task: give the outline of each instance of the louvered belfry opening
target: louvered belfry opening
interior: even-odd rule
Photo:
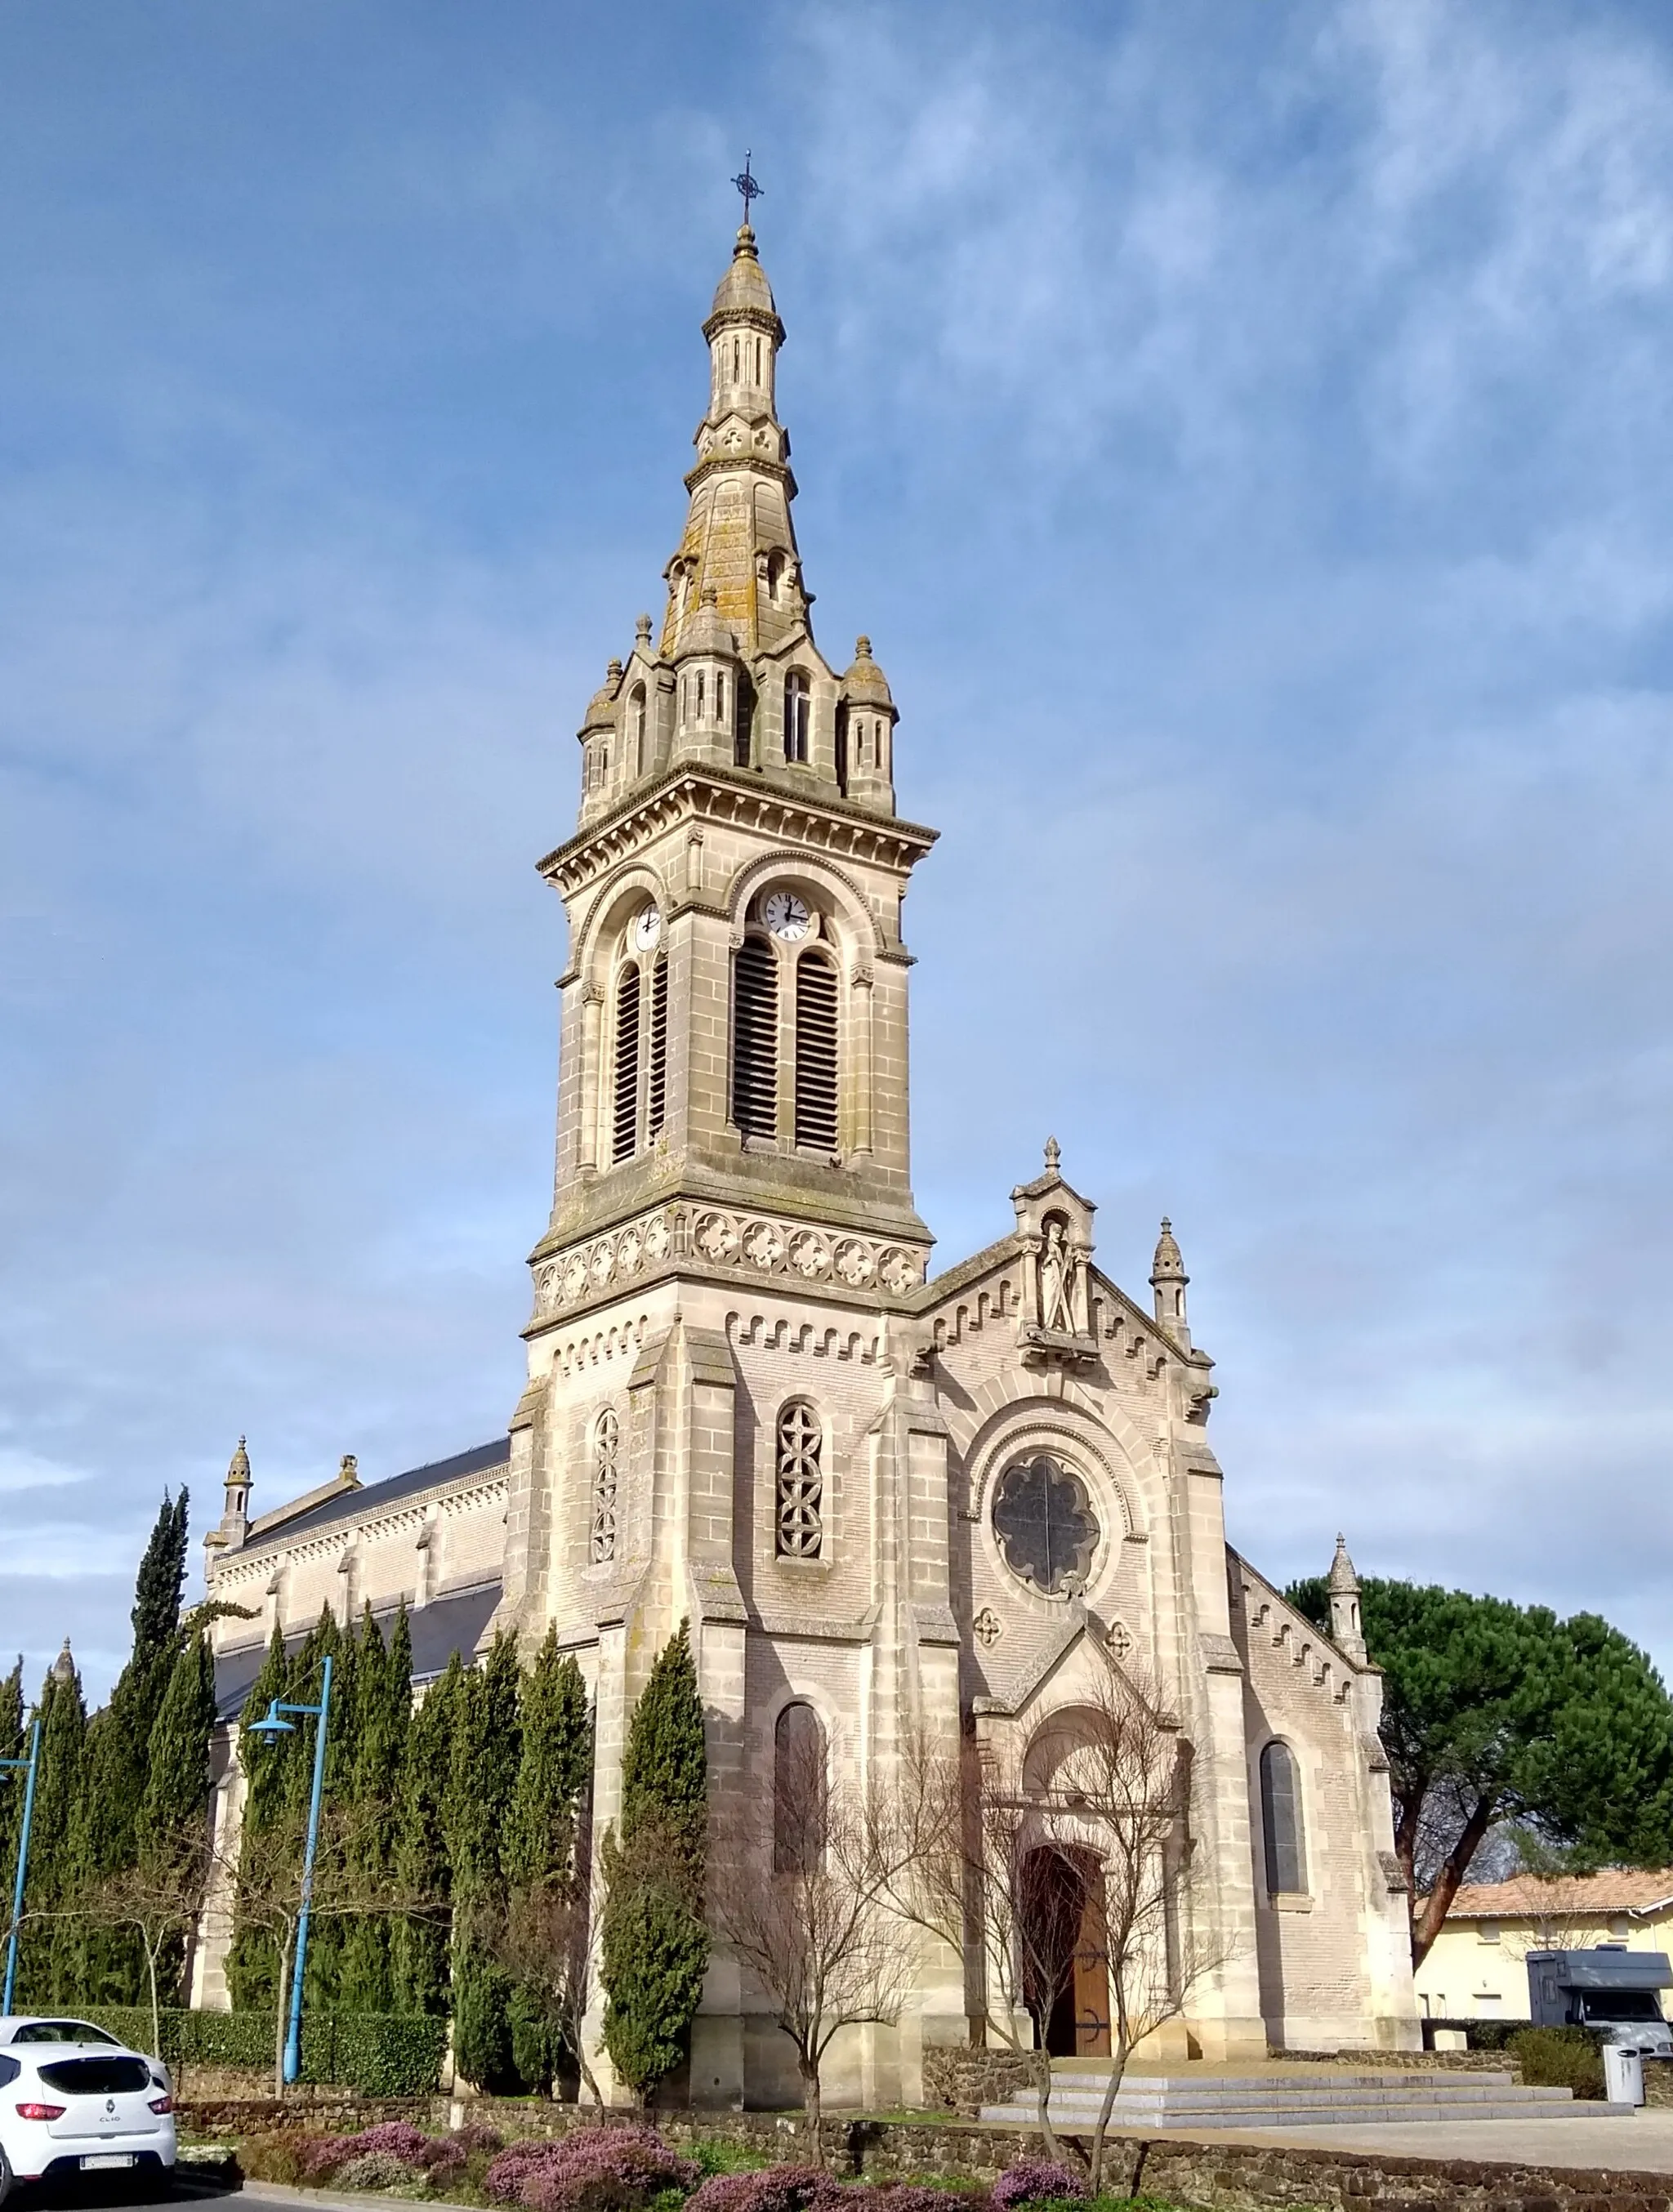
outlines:
[[[652,972],[648,1078],[648,1138],[653,1139],[662,1131],[666,1118],[668,987],[666,955],[658,956]]]
[[[776,961],[771,946],[760,939],[750,937],[739,946],[735,960],[733,1080],[733,1119],[743,1134],[770,1139],[776,1136],[777,1076],[777,999]]]
[[[630,964],[623,969],[617,986],[617,1001],[612,1141],[612,1164],[631,1158],[636,1146],[640,1037],[641,978],[637,965]]]
[[[798,1145],[834,1152],[837,1148],[838,1003],[836,971],[824,954],[804,953],[796,963],[795,1140]]]

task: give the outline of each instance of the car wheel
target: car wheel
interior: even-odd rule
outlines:
[[[3,2205],[11,2195],[14,2188],[15,2178],[3,2148],[0,2148],[0,2205]]]

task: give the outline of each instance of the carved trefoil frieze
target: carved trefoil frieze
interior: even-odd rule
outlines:
[[[537,1318],[558,1314],[656,1272],[683,1249],[706,1267],[724,1268],[746,1277],[783,1277],[811,1285],[831,1282],[860,1291],[878,1286],[895,1297],[904,1297],[924,1280],[924,1255],[905,1246],[861,1235],[831,1232],[772,1217],[707,1206],[688,1216],[684,1208],[669,1206],[539,1262],[534,1271]]]

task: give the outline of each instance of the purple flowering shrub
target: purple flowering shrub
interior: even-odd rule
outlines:
[[[1013,2207],[1049,2199],[1083,2199],[1086,2193],[1085,2180],[1065,2165],[1049,2160],[1025,2160],[1009,2168],[994,2185],[990,2197],[998,2212],[1010,2212]]]
[[[689,2200],[684,2212],[841,2212],[855,2192],[846,2191],[831,2175],[811,2167],[784,2165],[755,2172],[712,2175]]]
[[[522,2203],[536,2212],[636,2212],[662,2189],[690,2189],[698,2179],[698,2166],[675,2153],[651,2127],[589,2125],[559,2138],[514,2142],[499,2153],[488,2169],[484,2186],[491,2200],[502,2204]]]
[[[307,2139],[298,2148],[296,2158],[299,2179],[315,2184],[342,2175],[346,2168],[368,2158],[392,2160],[401,2168],[399,2179],[427,2174],[432,2181],[461,2174],[470,2156],[477,2151],[499,2150],[502,2139],[490,2128],[471,2124],[448,2136],[430,2136],[407,2121],[380,2124],[354,2135],[325,2135]]]

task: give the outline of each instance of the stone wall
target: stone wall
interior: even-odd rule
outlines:
[[[1246,2145],[1153,2134],[1111,2137],[1111,2191],[1146,2194],[1203,2212],[1284,2212],[1285,2208],[1355,2212],[1374,2204],[1392,2212],[1673,2212],[1673,2176],[1615,2171]],[[821,2127],[821,2153],[831,2171],[881,2182],[907,2177],[990,2180],[1039,2146],[1034,2131],[930,2123],[830,2120]],[[307,2132],[356,2128],[392,2118],[406,2118],[435,2129],[448,2124],[448,2100],[440,2099],[304,2106],[273,2100],[182,2106],[182,2123],[192,2134],[236,2137],[288,2125]],[[789,2160],[804,2154],[799,2122],[789,2115],[692,2116],[690,2112],[659,2118],[661,2131],[677,2146],[719,2136]],[[590,2110],[482,2099],[454,2108],[513,2136],[560,2134],[594,2120]]]
[[[928,2106],[976,2119],[984,2105],[1001,2102],[1033,2079],[1030,2058],[1012,2051],[949,2045],[926,2048],[922,2059],[924,2097]]]

